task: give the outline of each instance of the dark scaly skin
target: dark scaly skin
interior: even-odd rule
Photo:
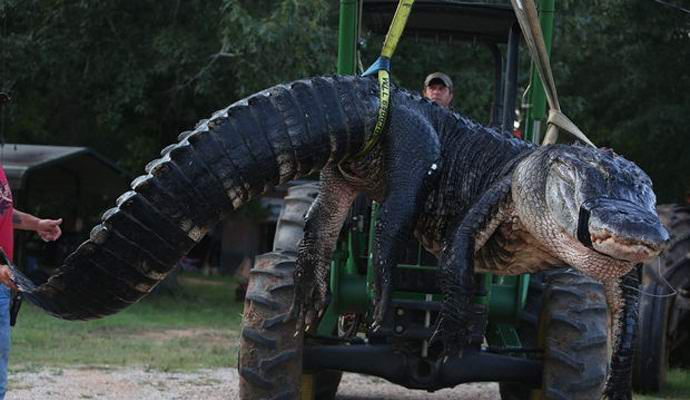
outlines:
[[[606,284],[608,304],[626,327],[634,323],[635,294],[622,291],[621,280],[635,264],[660,252],[667,237],[654,212],[655,200],[648,177],[632,163],[608,151],[568,146],[546,146],[538,149],[511,136],[477,124],[406,91],[393,88],[390,118],[381,140],[364,160],[350,158],[361,149],[374,125],[378,107],[377,81],[369,78],[319,77],[273,87],[230,105],[179,138],[180,142],[161,151],[162,158],[147,164],[146,174],[132,181],[132,189],[118,199],[116,207],[104,214],[102,222],[47,283],[36,288],[16,273],[27,298],[54,315],[68,319],[93,319],[114,313],[148,294],[215,222],[273,185],[322,170],[322,192],[309,216],[295,279],[296,297],[293,311],[312,319],[326,305],[328,264],[335,240],[354,194],[361,191],[382,203],[374,251],[376,274],[375,321],[383,320],[391,292],[391,271],[403,246],[412,230],[427,248],[441,257],[444,298],[442,336],[447,354],[461,350],[474,271],[514,274],[542,270],[565,262]],[[616,351],[606,396],[617,399],[629,397],[629,329],[615,330]]]
[[[608,305],[613,310],[612,315],[614,334],[614,339],[611,363],[611,372],[608,377],[604,393],[607,398],[613,400],[632,400],[631,391],[621,390],[623,388],[631,388],[632,364],[634,356],[634,348],[638,327],[639,286],[639,265],[616,282],[606,283],[605,287],[607,291],[613,291],[619,293],[615,296],[608,296],[612,298],[622,296],[624,300],[623,305]]]
[[[501,219],[495,217],[502,213],[502,209],[507,202],[510,194],[510,178],[508,175],[490,187],[468,212],[461,224],[456,230],[446,251],[442,252],[441,263],[442,286],[444,290],[444,297],[442,307],[442,318],[438,328],[446,348],[446,353],[453,354],[461,351],[470,329],[469,322],[475,287],[473,266],[477,232],[486,230]]]
[[[392,271],[413,230],[429,190],[436,181],[440,160],[440,146],[436,132],[429,122],[421,118],[417,118],[412,112],[405,114],[402,109],[397,109],[391,113],[389,127],[390,132],[410,132],[403,135],[386,135],[382,143],[384,156],[385,176],[384,174],[385,194],[380,208],[374,251],[374,266],[378,269],[376,284],[376,307],[374,315],[376,321],[382,321],[386,310],[392,289]],[[406,148],[405,152],[395,151]]]
[[[614,321],[612,336],[614,345],[610,374],[604,398],[626,399],[631,397],[630,375],[632,359],[632,345],[637,327],[637,306],[639,295],[635,289],[637,285],[629,275],[634,266],[642,260],[658,254],[668,241],[668,234],[661,225],[654,209],[655,200],[649,179],[638,167],[609,150],[596,150],[578,147],[548,146],[539,150],[519,164],[514,172],[513,189],[513,203],[524,229],[528,231],[540,248],[560,260],[601,281],[605,285],[607,301]]]
[[[346,217],[350,205],[357,193],[340,178],[333,165],[329,165],[321,171],[320,180],[330,183],[321,189],[319,194],[306,216],[305,234],[299,246],[298,262],[299,266],[295,274],[295,281],[301,283],[296,286],[294,308],[291,312],[292,316],[297,316],[301,311],[305,312],[306,324],[310,325],[317,316],[318,312],[326,307],[326,302],[328,286],[328,274],[331,257],[342,225]],[[306,310],[299,309],[304,305]]]
[[[146,165],[146,173],[132,181],[132,189],[118,199],[115,207],[104,214],[101,223],[92,230],[90,238],[68,257],[48,282],[36,288],[17,271],[16,276],[28,299],[59,318],[88,320],[115,313],[145,296],[167,275],[181,257],[199,241],[217,221],[274,185],[321,170],[327,164],[335,165],[349,154],[359,151],[373,126],[378,105],[377,86],[375,80],[347,77],[316,77],[273,87],[241,100],[203,120],[192,130],[179,135],[180,142],[161,150],[161,158]]]

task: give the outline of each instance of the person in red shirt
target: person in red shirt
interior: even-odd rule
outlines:
[[[4,170],[0,166],[0,247],[4,252],[11,263],[12,259],[14,243],[13,238],[13,228],[34,231],[45,241],[53,241],[59,238],[61,234],[60,225],[63,219],[41,219],[27,213],[14,209],[12,195]],[[8,266],[0,264],[0,290],[0,400],[4,400],[7,383],[7,370],[10,348],[10,320],[9,311],[12,295],[11,290],[17,289]]]

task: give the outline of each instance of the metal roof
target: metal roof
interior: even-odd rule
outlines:
[[[41,176],[42,178],[50,180],[52,175],[58,174],[75,176],[84,190],[101,190],[113,185],[122,187],[122,180],[129,180],[128,175],[120,168],[106,158],[87,147],[81,147],[17,144],[8,143],[0,147],[0,161],[5,171],[12,190],[21,190],[25,188],[29,175]],[[110,180],[114,180],[111,185]]]
[[[509,30],[517,21],[510,2],[500,0],[488,1],[416,0],[405,28],[405,37],[427,37],[445,40],[480,40],[499,43],[507,42]],[[363,25],[365,29],[380,33],[386,33],[397,6],[398,0],[365,0],[363,4]]]

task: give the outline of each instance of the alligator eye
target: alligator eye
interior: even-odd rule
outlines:
[[[574,173],[569,165],[564,164],[566,163],[556,162],[552,170],[557,176],[561,178],[562,181],[570,185],[570,186],[574,186],[575,179],[574,177]]]
[[[609,171],[602,165],[597,163],[591,162],[587,163],[593,168],[600,173],[605,180],[609,180],[610,175]]]

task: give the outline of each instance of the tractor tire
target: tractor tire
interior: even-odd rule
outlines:
[[[303,332],[297,329],[296,320],[285,320],[293,298],[293,273],[296,264],[294,256],[278,252],[264,254],[257,257],[254,268],[250,272],[249,285],[245,299],[238,366],[240,378],[240,400],[298,399],[302,372]]]
[[[671,238],[669,247],[657,258],[645,264],[643,268],[642,290],[643,294],[640,301],[640,325],[633,371],[633,383],[635,390],[643,392],[658,392],[665,386],[667,369],[672,365],[687,364],[690,360],[690,353],[687,349],[687,339],[690,332],[690,313],[686,307],[680,307],[681,302],[687,303],[687,294],[681,293],[671,296],[672,288],[681,292],[690,288],[690,205],[660,205],[658,209],[659,216],[669,231]]]
[[[278,221],[274,243],[274,251],[257,257],[254,268],[250,272],[249,283],[245,300],[238,366],[240,377],[240,400],[279,399],[297,399],[302,388],[302,360],[304,336],[302,331],[296,332],[297,321],[285,319],[293,299],[293,275],[296,265],[298,245],[303,235],[304,217],[318,193],[318,184],[311,183],[290,188]],[[312,389],[315,400],[334,400],[343,372],[327,370],[314,373]]]
[[[662,222],[670,231],[678,234],[679,235],[690,231],[690,205],[686,204],[664,204],[657,207],[658,214]]]
[[[600,399],[605,386],[609,357],[608,313],[603,286],[599,283],[569,269],[545,273],[544,286],[539,314],[536,344],[544,350],[542,387],[538,390],[531,390],[519,384],[501,384],[501,395],[503,400],[522,400],[535,399],[558,400]],[[535,330],[531,329],[522,330],[522,334]],[[525,337],[525,343],[529,345],[530,340]]]
[[[273,251],[279,251],[297,254],[299,243],[303,237],[304,233],[305,219],[306,214],[317,196],[319,191],[319,182],[313,182],[295,186],[289,188],[285,201],[277,222],[273,245]]]
[[[662,222],[667,228],[671,238],[669,246],[660,256],[658,260],[654,260],[645,264],[645,268],[661,269],[662,274],[682,261],[687,260],[690,255],[690,243],[687,238],[690,237],[690,205],[666,204],[657,207],[658,214]],[[643,285],[649,282],[644,279],[651,277],[647,275],[643,277]]]

